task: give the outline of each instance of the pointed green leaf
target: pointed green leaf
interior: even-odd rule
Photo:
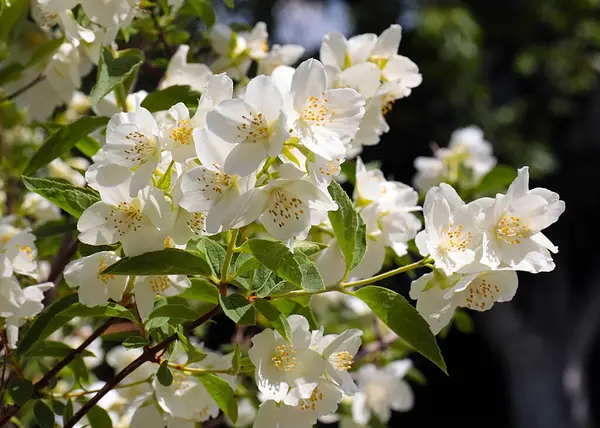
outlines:
[[[34,405],[33,412],[35,420],[40,427],[45,428],[54,428],[55,417],[53,412],[50,408],[45,402],[41,400],[37,400]]]
[[[185,299],[202,301],[216,304],[219,300],[218,298],[219,294],[218,290],[215,284],[205,279],[201,278],[191,278],[191,286],[178,296]]]
[[[112,428],[113,426],[112,421],[109,415],[106,410],[101,407],[96,405],[86,415],[88,419],[91,428]]]
[[[211,270],[204,258],[197,252],[183,250],[171,248],[158,251],[145,253],[137,256],[129,257],[125,257],[109,267],[102,272],[119,275],[175,275],[179,274],[186,275],[210,274]]]
[[[168,366],[168,360],[164,360],[160,365],[156,375],[159,382],[164,386],[170,386],[173,382],[173,376]]]
[[[151,112],[164,111],[169,110],[171,107],[179,102],[183,102],[187,107],[194,108],[198,107],[198,101],[200,97],[200,93],[191,89],[191,87],[187,85],[175,85],[153,92],[146,97],[140,105]]]
[[[238,404],[233,390],[227,382],[214,374],[197,374],[196,376],[201,382],[223,412],[233,423],[235,426],[238,416]]]
[[[124,348],[131,349],[141,348],[145,346],[146,346],[150,343],[149,340],[141,336],[137,335],[135,336],[131,336],[124,340],[122,344]]]
[[[213,273],[218,279],[221,275],[221,270],[225,261],[226,255],[226,251],[224,247],[220,244],[213,240],[207,238],[207,239],[202,240],[205,250],[205,254],[206,254],[211,265],[213,270]]]
[[[135,75],[144,61],[144,55],[142,51],[137,49],[130,49],[117,52],[117,57],[113,57],[111,50],[105,47],[100,56],[100,60],[98,66],[98,72],[95,85],[90,94],[90,102],[93,107],[98,103],[98,101],[112,91],[116,85],[121,84]]]
[[[242,325],[254,325],[255,323],[256,314],[254,306],[245,298],[239,294],[232,294],[227,296],[220,295],[219,297],[221,306],[225,314],[236,323]]]
[[[282,314],[281,314],[277,308],[267,301],[262,299],[256,299],[254,303],[255,306],[258,310],[271,324],[274,329],[281,334],[281,336],[291,343],[291,337],[292,333],[290,325],[286,317]]]
[[[189,320],[194,320],[199,317],[198,313],[192,309],[184,305],[180,304],[167,304],[154,309],[151,313],[149,317],[151,319],[160,317],[177,318]]]
[[[47,199],[74,217],[79,218],[83,211],[95,203],[100,201],[99,195],[93,189],[77,187],[60,180],[29,177],[23,176],[22,179],[27,189],[40,195]]]
[[[32,382],[26,379],[16,377],[12,377],[8,385],[8,391],[10,395],[14,401],[17,405],[22,405],[30,399],[33,395],[34,389]]]

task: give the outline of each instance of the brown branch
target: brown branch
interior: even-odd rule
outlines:
[[[158,353],[168,348],[168,346],[177,340],[178,334],[173,334],[153,347],[145,348],[143,353],[135,360],[114,376],[111,380],[107,382],[101,390],[78,410],[72,418],[65,423],[64,428],[73,428],[77,422],[93,408],[107,393],[113,389],[125,378],[146,362],[155,361]],[[221,307],[217,305],[210,311],[189,324],[185,326],[185,331],[189,332],[206,322],[221,311]]]
[[[39,76],[29,83],[23,87],[11,94],[5,97],[2,101],[11,100],[15,98],[30,89],[38,83],[45,79],[45,76],[41,75],[39,75]]]
[[[117,321],[117,318],[109,318],[106,322],[99,327],[77,348],[73,350],[47,372],[39,381],[34,384],[34,391],[33,396],[37,395],[41,389],[48,385],[53,378],[66,366],[71,362],[95,340],[101,335],[113,324]],[[9,422],[11,418],[17,414],[21,407],[18,405],[14,405],[6,409],[0,420],[0,427],[2,427]]]

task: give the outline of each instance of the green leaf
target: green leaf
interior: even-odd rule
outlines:
[[[50,40],[38,47],[32,55],[30,59],[25,66],[25,68],[28,68],[47,59],[51,57],[65,41],[64,37],[59,38]]]
[[[468,312],[464,310],[456,310],[453,319],[453,323],[458,330],[462,333],[466,334],[473,333],[474,329],[474,325],[473,320]]]
[[[62,342],[51,341],[47,341],[38,344],[33,348],[28,351],[24,356],[27,358],[50,357],[64,357],[70,353],[75,349]],[[91,351],[87,350],[83,350],[79,355],[83,357],[93,357],[95,356]]]
[[[71,215],[78,218],[88,207],[101,200],[99,195],[91,189],[77,187],[60,180],[39,178],[29,177],[23,176],[22,179],[27,189],[39,194]]]
[[[119,275],[191,275],[210,274],[211,270],[204,258],[197,252],[183,250],[171,248],[158,251],[145,253],[137,256],[129,257],[125,257],[107,268],[103,273],[107,273]]]
[[[326,248],[327,248],[327,245],[321,243],[308,241],[294,241],[294,253],[299,252],[303,253],[304,255],[309,256],[313,255]]]
[[[198,374],[196,376],[201,382],[223,412],[233,423],[235,426],[238,416],[238,404],[233,390],[227,382],[214,374]]]
[[[328,215],[339,246],[344,256],[346,264],[346,273],[359,264],[363,257],[366,247],[366,235],[361,217],[357,214],[351,201],[347,194],[337,182],[332,181],[328,188],[330,194],[337,203],[339,208],[335,211],[330,211]]]
[[[30,2],[29,0],[10,0],[10,2],[5,2],[5,4],[0,15],[0,40],[7,40],[10,32],[20,19],[26,15]]]
[[[212,283],[202,278],[191,278],[191,286],[178,296],[185,299],[194,300],[198,300],[216,304],[219,302],[219,293],[217,287]]]
[[[69,232],[76,230],[76,222],[68,222],[63,219],[58,220],[54,220],[46,222],[40,226],[34,229],[32,232],[38,239],[58,235],[62,235]]]
[[[501,193],[506,191],[512,182],[517,176],[517,172],[513,168],[506,165],[498,165],[487,174],[483,178],[477,187],[476,192],[479,195],[495,196],[496,193]]]
[[[234,0],[224,0],[224,3],[230,8],[234,8],[235,4],[234,6]]]
[[[106,410],[101,407],[96,405],[86,415],[90,424],[91,428],[112,428],[112,421],[109,415]]]
[[[207,354],[203,352],[198,349],[190,342],[189,338],[185,335],[181,326],[178,326],[177,335],[180,343],[187,354],[187,359],[186,364],[190,364],[192,363],[201,361],[207,357]]]
[[[86,156],[91,158],[100,150],[101,146],[99,142],[94,138],[88,135],[87,135],[75,144],[75,147],[80,151]]]
[[[388,289],[376,286],[367,286],[353,293],[368,305],[379,318],[393,331],[416,350],[434,363],[447,374],[447,368],[440,351],[435,338],[427,323],[412,305],[410,305],[404,297]]]
[[[16,404],[21,406],[31,398],[34,392],[34,388],[32,382],[26,379],[19,378],[14,376],[9,382],[8,387],[8,391],[10,395]]]
[[[260,262],[254,258],[251,254],[247,253],[239,253],[235,261],[234,266],[234,272],[238,275],[242,275],[246,273],[254,271],[261,268],[262,266]]]
[[[325,285],[321,276],[313,262],[309,260],[307,256],[300,252],[296,253],[298,254],[294,254],[294,258],[298,264],[300,268],[302,275],[302,280],[301,285],[303,289],[311,292],[323,290],[325,289]]]
[[[135,336],[131,336],[126,339],[122,344],[124,348],[131,349],[141,348],[150,344],[149,340],[141,336],[137,335]]]
[[[209,28],[213,26],[216,18],[214,9],[211,0],[187,0],[179,11],[183,15],[196,16],[202,19],[207,27]]]
[[[184,305],[180,304],[167,304],[157,308],[152,311],[149,317],[150,319],[160,317],[176,318],[190,320],[194,320],[200,317],[198,313],[192,309]]]
[[[254,303],[255,306],[258,311],[265,316],[265,317],[271,324],[275,330],[281,334],[281,336],[291,343],[291,335],[292,333],[291,328],[287,319],[284,315],[280,313],[278,309],[267,301],[262,299],[256,299]]]
[[[198,107],[198,101],[200,97],[200,93],[194,90],[193,91],[189,85],[174,85],[161,90],[158,90],[148,95],[140,105],[152,112],[169,110],[175,103],[182,102],[189,107]]]
[[[15,62],[11,62],[5,66],[0,69],[0,85],[3,85],[12,81],[19,79],[21,75],[25,68],[21,63]]]
[[[106,117],[92,116],[87,117],[83,117],[70,124],[60,128],[53,132],[45,141],[30,161],[24,172],[25,175],[29,175],[41,168],[45,166],[51,161],[65,153],[75,146],[77,142],[95,130],[106,125],[110,119]]]
[[[45,428],[54,428],[55,417],[53,412],[50,408],[45,402],[41,400],[37,400],[34,405],[33,412],[35,420],[40,427]]]
[[[168,366],[168,361],[164,360],[160,365],[156,375],[158,380],[161,384],[162,385],[167,387],[171,385],[173,382],[173,376]]]
[[[242,325],[255,325],[256,312],[254,306],[245,298],[239,294],[232,294],[228,296],[219,295],[219,298],[222,309],[227,316],[236,323]]]
[[[241,353],[240,349],[239,344],[236,343],[234,347],[234,351],[232,357],[232,365],[229,371],[229,375],[235,376],[239,374],[241,367]]]
[[[62,314],[67,308],[78,302],[78,297],[77,292],[66,296],[56,301],[51,305],[43,310],[27,330],[25,334],[19,341],[16,354],[23,355],[31,348],[33,344],[43,340],[67,322],[71,320],[71,318]]]
[[[111,50],[105,47],[102,52],[100,58],[96,83],[90,94],[90,102],[93,107],[98,103],[98,101],[112,91],[116,85],[124,83],[126,79],[131,79],[138,71],[144,60],[144,55],[142,51],[137,49],[130,49],[117,52],[117,57],[113,57]]]
[[[218,279],[221,275],[221,270],[225,261],[226,255],[226,251],[224,247],[220,244],[210,239],[203,239],[202,243],[205,249],[205,254],[206,254],[211,265],[213,270],[213,273]]]
[[[63,421],[67,421],[71,419],[74,413],[74,410],[72,400],[69,398],[66,403],[63,412]]]
[[[274,272],[267,268],[262,267],[255,270],[252,275],[252,280],[250,284],[250,290],[254,291],[259,297],[265,297],[271,294],[273,289],[277,287],[278,283],[276,282],[278,279],[277,275]],[[292,287],[300,288],[296,286],[291,284],[290,284],[291,288]]]
[[[76,304],[65,310],[61,315],[71,317],[109,318],[114,317],[127,319],[137,323],[137,317],[130,311],[124,307],[116,303],[111,302],[104,306],[89,307],[82,304]]]

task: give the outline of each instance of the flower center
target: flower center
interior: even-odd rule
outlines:
[[[126,139],[131,141],[135,146],[123,150],[126,155],[126,159],[132,162],[141,164],[147,161],[149,157],[153,156],[156,152],[156,142],[153,137],[149,137],[138,131],[134,131],[125,136]]]
[[[369,59],[369,61],[376,65],[380,70],[384,69],[388,61],[388,58],[384,56],[378,55],[372,55]]]
[[[170,138],[178,143],[182,145],[186,145],[190,144],[191,140],[191,136],[194,129],[188,126],[188,120],[183,119],[178,122],[177,126],[172,130]]]
[[[342,351],[333,355],[331,358],[333,364],[338,370],[343,371],[348,371],[351,369],[354,362],[353,357],[348,351]]]
[[[127,202],[120,202],[117,206],[113,208],[105,219],[107,221],[111,219],[114,227],[118,232],[121,237],[130,230],[137,231],[143,218],[143,217],[139,209]]]
[[[178,391],[184,391],[192,387],[192,382],[188,381],[188,377],[177,371],[173,370],[172,372],[173,376],[173,383],[172,383]]]
[[[33,260],[33,251],[31,247],[27,245],[23,245],[25,246],[17,246],[20,250],[24,252],[30,260]]]
[[[250,116],[241,116],[244,122],[236,127],[239,131],[238,138],[243,138],[245,142],[256,143],[269,137],[270,134],[269,127],[262,113],[255,114],[250,112]]]
[[[217,196],[221,194],[225,190],[232,186],[233,180],[231,176],[219,170],[215,172],[204,173],[197,179],[200,183],[200,190],[205,193],[208,193],[205,196],[207,200],[211,200],[211,196]]]
[[[495,230],[497,239],[509,244],[520,244],[522,239],[528,238],[530,236],[530,232],[527,226],[522,223],[520,218],[512,215],[504,215],[497,224]]]
[[[287,371],[291,371],[296,365],[296,352],[293,345],[278,345],[272,355],[272,360],[273,364],[280,372]]]
[[[331,161],[326,164],[319,166],[319,172],[323,175],[328,177],[337,175],[340,171],[341,170],[340,165],[340,159],[341,158],[337,157],[335,159]]]
[[[322,400],[323,398],[323,393],[319,391],[319,390],[317,386],[313,391],[311,395],[308,399],[301,399],[299,405],[300,409],[303,410],[315,410],[317,402]]]
[[[328,98],[324,98],[325,92],[323,92],[322,97],[318,98],[311,95],[307,101],[304,109],[300,115],[300,119],[309,124],[317,126],[325,126],[327,121],[332,122],[335,112],[331,112],[326,104],[329,102]]]
[[[383,115],[387,115],[393,108],[394,102],[395,104],[396,99],[394,95],[390,93],[386,94],[382,97],[382,105],[381,110]]]
[[[277,223],[279,227],[284,227],[286,220],[287,220],[294,216],[296,220],[299,220],[300,216],[304,214],[304,210],[299,207],[304,202],[300,199],[295,197],[290,197],[284,192],[278,189],[277,189],[272,192],[271,199],[271,204],[268,212],[271,214],[273,222]]]
[[[442,230],[442,243],[440,243],[440,249],[443,251],[458,251],[465,252],[472,241],[472,234],[470,231],[465,233],[463,230],[464,228],[462,224],[455,227],[451,224],[449,227]]]
[[[160,294],[167,290],[170,286],[169,284],[168,277],[164,275],[160,275],[162,276],[154,276],[150,277],[149,282],[151,286],[152,291],[157,294]]]
[[[497,299],[500,294],[500,290],[498,285],[490,283],[484,278],[478,277],[470,284],[467,290],[466,304],[465,306],[470,309],[475,310],[483,311],[490,308]]]
[[[203,213],[198,212],[194,213],[187,213],[185,219],[186,223],[191,230],[196,234],[203,232],[205,223],[205,216]]]
[[[105,259],[101,258],[98,262],[97,279],[105,283],[105,284],[114,279],[116,277],[112,274],[102,274],[102,273],[108,266]]]

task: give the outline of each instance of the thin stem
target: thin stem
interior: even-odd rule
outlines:
[[[357,281],[345,283],[341,283],[341,288],[344,289],[351,287],[358,287],[370,284],[390,277],[394,276],[398,274],[407,272],[424,266],[432,261],[432,258],[426,257],[417,262],[397,268],[392,270],[372,277]]]
[[[153,347],[145,348],[144,353],[118,373],[111,379],[87,402],[76,412],[72,418],[65,423],[64,428],[73,428],[77,422],[91,410],[107,393],[113,389],[124,379],[130,374],[145,363],[151,361],[156,361],[158,353],[168,348],[171,344],[177,340],[179,334],[175,333]],[[206,322],[221,311],[221,307],[217,305],[210,311],[189,324],[185,326],[185,331],[189,332]]]
[[[66,393],[62,395],[55,396],[55,398],[72,398],[79,397],[99,392],[101,388],[89,390],[78,392],[74,392]],[[151,377],[147,377],[149,378],[143,380],[134,382],[127,384],[117,386],[113,389],[123,389],[139,385],[141,384],[148,383]]]
[[[34,384],[34,392],[31,396],[36,396],[39,391],[50,383],[50,382],[58,373],[78,356],[82,352],[96,339],[103,333],[113,324],[117,321],[117,318],[109,318],[106,322],[99,327],[77,348],[73,350],[47,372],[42,378],[42,379]],[[0,428],[9,422],[11,418],[17,414],[21,407],[18,405],[14,405],[7,409],[0,419]]]
[[[23,87],[9,95],[4,98],[3,101],[7,100],[11,100],[15,98],[30,89],[38,83],[44,80],[45,76],[41,75],[39,75],[39,76],[29,83]]]
[[[234,229],[230,235],[225,259],[222,267],[220,283],[221,286],[227,286],[227,276],[229,268],[232,258],[236,244],[237,238],[239,233],[239,229]]]
[[[118,83],[114,88],[114,93],[117,104],[120,109],[124,112],[128,112],[129,110],[127,104],[127,94],[124,87],[122,83]]]
[[[194,368],[188,367],[184,365],[173,363],[167,363],[169,367],[179,371],[186,372],[194,374],[204,374],[208,373],[213,374],[226,374],[230,373],[230,369],[204,369]]]

